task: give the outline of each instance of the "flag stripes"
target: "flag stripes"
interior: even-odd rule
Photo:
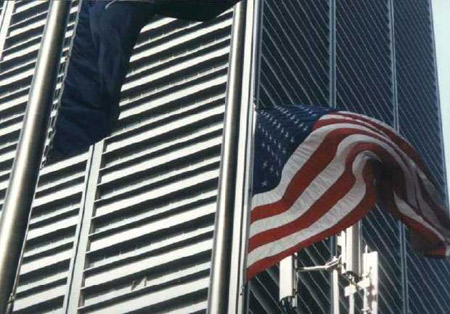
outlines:
[[[361,115],[347,112],[335,112],[323,115],[314,124],[310,134],[298,146],[283,166],[279,183],[272,189],[253,195],[248,251],[248,279],[304,247],[337,233],[357,222],[373,208],[377,199],[382,202],[389,211],[408,225],[411,230],[421,236],[414,236],[413,247],[422,254],[449,256],[450,222],[447,213],[437,200],[437,193],[422,162],[409,143],[386,124]]]

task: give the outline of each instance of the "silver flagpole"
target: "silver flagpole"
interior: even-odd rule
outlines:
[[[240,128],[242,91],[244,68],[244,56],[247,2],[244,0],[235,6],[232,30],[230,63],[229,67],[223,139],[221,163],[218,198],[212,256],[211,275],[208,296],[208,314],[220,314],[229,312],[230,290],[229,282],[232,272],[232,262],[233,226],[236,197],[236,189],[238,166],[238,159]]]
[[[71,1],[61,1],[53,0],[50,4],[49,14],[45,28],[35,72],[30,91],[28,104],[14,162],[9,185],[7,191],[0,221],[0,313],[5,313],[12,290],[19,261],[31,206],[33,200],[47,133],[48,124],[56,83],[57,73],[59,65],[69,10],[71,6]]]
[[[255,117],[255,109],[258,104],[258,89],[260,61],[262,10],[263,0],[247,0],[245,33],[244,46],[242,88],[240,111],[240,124],[238,144],[238,156],[236,187],[235,208],[233,228],[233,239],[231,260],[230,293],[229,291],[230,298],[228,308],[228,313],[246,313],[248,306],[248,287],[246,275],[247,253],[247,244],[249,221],[249,217],[251,205],[251,190],[253,179],[253,163],[254,141]]]

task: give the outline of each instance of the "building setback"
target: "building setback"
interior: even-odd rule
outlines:
[[[130,69],[122,94],[120,122],[112,136],[94,146],[89,152],[43,169],[33,208],[13,313],[123,313],[133,311],[147,313],[169,312],[186,313],[204,313],[206,306],[220,158],[232,17],[231,10],[214,20],[204,23],[193,23],[158,17],[144,28],[133,55]],[[365,113],[392,125],[408,138],[423,156],[440,188],[445,190],[441,127],[437,92],[431,10],[429,0],[391,0],[369,1],[341,0],[264,0],[263,12],[260,79],[258,83],[258,106],[266,106],[298,103],[330,106]],[[362,222],[363,241],[380,255],[380,313],[446,313],[450,305],[450,263],[422,258],[412,252],[407,241],[408,233],[393,217],[377,208]],[[3,50],[0,54],[0,198],[3,203],[48,8],[48,1],[5,1],[2,33],[6,34]],[[330,282],[328,273],[302,273],[299,285],[300,295],[298,313],[328,313],[330,306]],[[278,301],[278,267],[273,267],[252,281],[249,296],[249,313],[282,313]],[[322,265],[331,258],[329,240],[298,252],[303,265]],[[78,1],[73,2],[64,54],[61,64],[65,64],[78,9]],[[347,309],[347,301],[341,293],[341,310]]]

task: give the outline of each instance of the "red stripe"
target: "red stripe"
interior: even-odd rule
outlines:
[[[364,130],[359,130],[351,128],[340,128],[330,132],[323,140],[322,143],[310,157],[304,165],[294,176],[288,186],[283,196],[277,201],[273,203],[261,205],[252,209],[251,216],[251,222],[277,215],[287,211],[297,199],[318,175],[329,163],[335,157],[338,145],[347,137],[353,135],[365,135],[380,140],[395,150],[397,149],[384,138]]]
[[[448,256],[447,255],[447,248],[444,246],[430,251],[424,254],[425,256],[430,257],[440,258]]]
[[[368,126],[362,122],[358,121],[351,121],[343,119],[334,119],[319,120],[314,127],[315,128],[325,127],[326,126],[345,122],[346,123],[362,126],[369,129],[378,134],[372,136],[382,141],[389,146],[397,153],[398,157],[402,160],[404,164],[408,167],[409,163],[407,159],[404,158],[402,153],[407,153],[403,151],[399,147],[389,142],[386,138],[386,134],[380,133],[380,131],[372,126],[373,125]],[[402,170],[394,172],[396,173],[391,177],[402,183],[398,185],[400,189],[402,194],[403,199],[406,195],[405,187],[403,183],[405,179],[404,175]],[[384,163],[389,159],[389,165],[393,166],[393,169],[397,169],[396,165],[399,163],[393,158],[389,157],[392,154],[385,155]],[[401,174],[401,178],[397,177]],[[391,178],[388,179],[391,180]]]
[[[392,155],[380,147],[380,148],[377,152],[377,156],[381,157],[383,166],[383,170],[382,172],[383,176],[380,180],[379,193],[381,200],[385,202],[389,211],[395,216],[409,226],[413,227],[418,232],[423,233],[428,238],[431,243],[441,242],[435,233],[422,224],[400,213],[394,202],[394,190],[397,195],[411,207],[416,214],[424,219],[431,226],[436,227],[436,225],[428,220],[418,208],[407,202],[404,172],[398,167],[396,162]]]
[[[434,208],[434,211],[439,219],[442,227],[450,229],[450,220],[448,216],[445,212],[441,210],[433,200],[428,197],[428,193],[423,186],[423,182],[421,178],[415,173],[410,173],[410,175],[418,177],[417,178],[421,188],[420,192],[422,197],[427,199],[427,204],[432,208]],[[398,162],[391,158],[389,158],[389,163],[393,166],[395,170],[392,170],[392,177],[395,183],[394,185],[399,195],[402,199],[407,199],[406,186],[405,188],[404,180],[405,180],[403,171],[394,167]],[[358,125],[366,127],[379,134],[380,134],[378,130],[374,129],[371,123],[371,126],[364,125],[362,122],[356,121],[352,121],[341,119],[335,118],[337,119],[331,119],[319,120],[313,128],[319,128],[325,126],[344,122]],[[431,225],[435,225],[423,212],[419,206],[419,208],[412,206],[415,212]],[[389,143],[383,139],[383,141],[391,147],[398,152],[401,149]],[[401,159],[407,165],[409,164],[407,160],[399,153],[398,155]],[[415,189],[416,200],[418,204],[417,196],[419,195]],[[387,160],[385,158],[384,162],[385,164]]]
[[[428,192],[424,186],[424,184],[421,178],[419,176],[418,180],[420,188],[422,192],[421,194],[423,199],[429,206],[431,210],[435,213],[437,218],[440,222],[444,228],[450,230],[450,218],[447,212],[444,211],[436,202],[433,198],[431,198]]]
[[[295,174],[288,186],[282,198],[278,201],[274,203],[260,206],[253,208],[251,214],[251,220],[252,222],[279,214],[289,209],[298,197],[311,183],[324,168],[332,161],[335,156],[338,146],[342,140],[351,135],[355,134],[355,129],[339,129],[329,133],[323,140],[321,144],[305,163],[303,167]]]
[[[341,124],[345,123],[348,124],[354,124],[369,129],[374,132],[380,135],[381,136],[386,137],[387,135],[378,129],[373,126],[363,122],[355,120],[350,120],[342,118],[326,118],[328,119],[319,120],[314,124],[313,129],[314,131],[322,127],[325,127],[329,125]]]
[[[432,231],[422,224],[408,217],[409,216],[401,215],[401,221],[405,223],[416,235],[416,239],[420,240],[420,242],[410,241],[413,248],[418,252],[423,254],[427,254],[427,252],[432,251],[437,247],[441,247],[444,243],[436,234],[436,233]]]
[[[392,187],[384,193],[380,193],[382,198],[388,195],[393,196],[393,191],[403,200],[407,202],[408,198],[408,194],[406,190],[406,186],[405,182],[406,178],[406,174],[401,168],[397,166],[398,162],[389,154],[383,154],[383,176],[380,181],[383,182],[392,182]],[[409,203],[408,204],[418,216],[422,217],[427,223],[436,228],[436,224],[428,219],[420,207],[415,206]],[[419,192],[423,197],[426,192],[424,189],[417,190],[417,188],[413,185],[413,191],[412,192],[415,199],[416,204],[419,204],[418,200],[418,196]],[[407,168],[406,170],[410,176],[416,176],[420,185],[422,180],[418,177],[416,172]],[[442,227],[443,227],[442,223],[449,224],[448,218],[439,222]],[[400,155],[398,156],[406,163],[405,159]]]
[[[336,114],[346,117],[349,117],[354,119],[361,120],[375,127],[380,129],[390,137],[394,143],[410,157],[427,176],[429,178],[431,177],[429,172],[424,163],[420,157],[416,152],[412,146],[412,145],[402,138],[394,131],[386,127],[382,124],[374,121],[368,118],[361,115],[344,112],[336,112]]]
[[[353,148],[346,161],[346,168],[345,172],[331,188],[324,194],[322,198],[312,205],[310,209],[302,216],[290,223],[277,228],[271,229],[260,233],[251,238],[249,242],[249,252],[262,245],[272,242],[289,235],[309,226],[316,221],[323,215],[340,199],[341,199],[354,183],[354,179],[353,174],[348,169],[350,165],[349,161],[353,162],[356,155],[362,151],[371,151],[377,155],[383,162],[385,166],[394,166],[397,164],[392,156],[383,148],[375,144],[365,143],[360,143]],[[388,173],[393,174],[392,178],[384,178],[390,182],[399,180],[400,182],[404,182],[403,173],[397,166],[393,169],[390,167]],[[415,229],[419,229],[423,232],[427,234],[430,239],[437,239],[435,234],[413,220],[406,217],[402,220],[408,220],[410,225],[414,225]],[[393,189],[385,191],[384,195],[393,198]],[[421,213],[417,212],[418,216]],[[435,225],[429,222],[431,225]]]
[[[436,223],[432,222],[424,213],[419,204],[418,198],[419,192],[422,198],[426,198],[427,193],[424,189],[422,179],[414,173],[410,173],[410,176],[416,176],[419,186],[417,189],[414,185],[412,193],[415,199],[415,203],[419,206],[415,206],[407,201],[408,199],[405,182],[406,178],[404,173],[402,169],[396,167],[394,166],[398,163],[387,155],[383,161],[383,164],[387,165],[391,164],[393,166],[390,171],[384,171],[383,174],[390,174],[390,177],[384,177],[380,180],[383,182],[392,182],[392,188],[388,190],[388,194],[382,193],[383,196],[389,195],[393,195],[393,191],[395,190],[398,196],[408,204],[418,216],[422,217],[427,223],[436,228],[437,227]],[[439,220],[438,224],[443,228],[450,228],[450,221],[447,215],[442,210],[434,208],[434,211],[432,206],[430,206],[430,210],[437,214]]]
[[[419,168],[423,172],[430,178],[430,174],[428,170],[425,166],[423,161],[411,145],[396,133],[382,125],[381,123],[379,124],[369,119],[355,114],[337,112],[333,114],[357,120],[351,121],[337,118],[320,120],[320,119],[316,122],[313,128],[315,130],[321,127],[328,125],[340,123],[351,123],[364,126],[380,134],[380,132],[384,133],[384,136],[388,137],[394,144],[398,146],[398,149],[403,151],[408,157],[416,163]],[[365,122],[366,124],[359,122],[358,120]]]
[[[247,276],[248,280],[252,279],[255,275],[280,261],[284,258],[293,254],[301,249],[306,247],[314,243],[318,242],[343,230],[354,224],[367,214],[374,205],[376,196],[375,191],[372,184],[373,180],[373,175],[370,163],[368,161],[363,170],[363,175],[366,186],[368,187],[367,192],[364,197],[360,202],[349,214],[336,224],[332,226],[328,229],[276,255],[265,258],[258,261],[252,265],[247,270]],[[272,244],[276,246],[276,243]]]
[[[422,252],[426,251],[426,246],[429,249],[441,244],[442,242],[436,234],[432,231],[422,224],[416,221],[401,213],[395,204],[393,190],[394,190],[393,183],[388,181],[382,181],[378,187],[384,206],[389,211],[396,217],[404,223],[415,232],[419,234],[426,239],[425,248],[416,247],[416,249]]]
[[[312,155],[303,168],[299,170],[290,183],[282,200],[274,203],[257,207],[252,212],[252,222],[255,218],[260,219],[281,213],[289,208],[319,173],[316,168],[311,165],[309,169],[302,169],[308,164],[317,159],[313,158],[315,154],[328,161],[322,168],[326,167],[330,161],[327,156],[334,157],[338,145],[345,137],[355,134],[362,134],[377,138],[396,150],[402,149],[417,165],[427,176],[428,172],[410,145],[392,131],[366,118],[357,115],[339,113],[340,115],[363,121],[370,125],[383,130],[399,148],[394,146],[378,136],[357,130],[347,128],[333,131],[328,134],[319,147]],[[392,214],[398,217],[422,236],[422,243],[416,244],[418,250],[428,255],[445,255],[445,246],[435,233],[420,223],[400,213],[393,200],[393,186],[401,198],[406,201],[406,193],[403,176],[403,171],[398,167],[397,163],[389,153],[376,144],[360,143],[354,147],[346,158],[346,170],[350,156],[355,155],[354,148],[365,145],[370,146],[372,151],[383,156],[382,160],[396,170],[391,182],[381,185],[391,187],[382,193],[384,200],[390,203],[388,207]],[[320,199],[303,215],[296,226],[293,222],[281,227],[266,231],[255,236],[250,239],[249,252],[261,245],[272,242],[309,226],[327,212],[326,206],[328,202],[335,203],[346,188],[351,187],[350,183],[356,179],[348,177],[347,170],[345,172],[324,196],[328,201]],[[360,204],[341,221],[323,232],[312,237],[277,255],[260,260],[248,268],[248,277],[252,278],[255,274],[274,264],[283,258],[292,254],[302,248],[340,231],[352,224],[341,227],[346,219],[350,220],[354,223],[370,210],[375,200],[365,208],[361,206],[369,195],[374,193],[373,189],[367,187],[367,192]],[[442,215],[443,211],[438,207],[425,189],[421,178],[419,177],[419,184],[424,200],[437,206],[431,206],[432,209],[438,208],[435,213]],[[334,118],[332,123],[325,122],[315,123],[314,129],[340,121]],[[450,221],[447,215],[439,217],[444,225],[448,228]],[[409,204],[417,214],[427,221],[422,212]],[[338,135],[331,140],[332,144],[324,145],[330,141],[328,137],[333,133]],[[344,121],[356,124],[361,125],[360,121]],[[319,148],[326,156],[318,155]],[[367,182],[365,173],[368,165],[364,169],[364,180]],[[332,147],[332,153],[326,151],[328,147]],[[261,234],[266,234],[267,239],[263,236],[257,241]],[[310,176],[305,180],[304,174],[308,174]],[[400,158],[405,161],[404,157],[399,153]],[[291,204],[283,201],[285,197]],[[362,216],[359,211],[365,211]],[[342,185],[336,186],[339,181]],[[371,129],[379,134],[377,130]],[[319,208],[314,210],[315,206]]]
[[[249,245],[248,252],[252,251],[258,247],[285,237],[308,227],[314,223],[330,210],[337,202],[345,196],[354,185],[356,181],[356,179],[352,171],[353,163],[356,157],[363,151],[371,150],[371,152],[380,148],[374,144],[364,143],[359,143],[350,150],[345,161],[345,168],[341,176],[304,214],[293,221],[282,226],[264,231],[255,235],[249,239]]]

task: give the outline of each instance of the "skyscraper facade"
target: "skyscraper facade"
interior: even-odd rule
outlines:
[[[445,175],[442,147],[442,136],[437,89],[432,20],[430,2],[426,0],[346,1],[342,0],[320,1],[268,1],[264,2],[259,102],[260,106],[297,103],[327,106],[363,113],[381,120],[394,127],[414,145],[424,158],[443,194],[445,190]],[[379,252],[379,269],[380,283],[379,312],[384,313],[445,313],[449,307],[450,293],[445,284],[449,277],[450,266],[448,262],[425,259],[412,252],[408,242],[408,234],[397,220],[377,207],[362,222],[363,242],[371,249]],[[327,273],[301,273],[299,285],[299,313],[325,313],[330,307],[330,281]],[[255,312],[281,313],[276,293],[278,289],[278,268],[274,268],[259,276],[251,285],[250,308]],[[298,253],[302,265],[323,265],[332,257],[328,243],[323,242]],[[341,307],[346,310],[347,304],[341,297]]]
[[[211,21],[199,23],[156,17],[143,30],[134,51],[128,76],[122,90],[121,114],[118,126],[112,135],[83,154],[42,169],[33,207],[14,306],[14,313],[157,313],[161,312],[202,313],[206,311],[220,158],[232,19],[230,11]],[[343,0],[264,0],[263,12],[259,79],[257,83],[257,106],[267,106],[297,103],[337,107],[367,114],[384,121],[399,130],[422,154],[438,185],[444,191],[445,184],[439,106],[437,91],[431,9],[428,0],[391,0],[369,1]],[[380,255],[380,313],[446,313],[450,305],[450,292],[446,286],[450,279],[450,262],[423,259],[411,251],[402,225],[381,208],[375,208],[362,223],[363,242]],[[3,203],[49,3],[45,1],[16,0],[4,2],[1,13],[0,50],[0,197]],[[328,313],[330,306],[330,281],[327,272],[302,273],[299,283],[299,313]],[[282,313],[278,298],[279,273],[276,266],[253,279],[248,296],[250,313]],[[328,239],[298,253],[301,265],[320,265],[332,258]],[[61,66],[65,66],[80,1],[73,1]],[[341,292],[341,306],[344,311],[348,303]]]

